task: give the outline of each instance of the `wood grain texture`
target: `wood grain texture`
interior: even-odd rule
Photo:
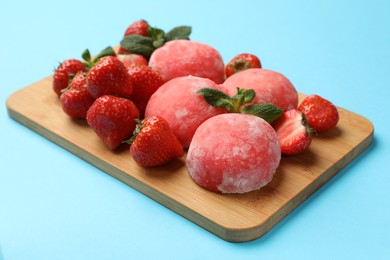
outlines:
[[[185,155],[180,159],[162,167],[151,168],[147,169],[138,166],[132,159],[126,145],[115,152],[108,150],[96,135],[83,120],[72,120],[62,111],[59,100],[51,88],[52,80],[50,76],[18,91],[9,97],[6,104],[10,117],[57,144],[61,146],[100,169],[132,187],[225,240],[235,242],[241,242],[253,240],[262,236],[320,187],[324,184],[371,144],[374,130],[373,126],[368,119],[339,107],[340,119],[338,126],[333,129],[314,138],[309,150],[299,155],[282,157],[281,163],[271,183],[258,191],[240,195],[227,195],[210,192],[200,187],[194,183],[187,172],[185,165]],[[300,100],[305,96],[300,93]]]

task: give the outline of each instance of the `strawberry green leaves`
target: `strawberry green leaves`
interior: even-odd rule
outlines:
[[[131,53],[138,54],[142,55],[146,57],[150,57],[154,50],[162,46],[167,42],[173,40],[184,39],[188,40],[192,30],[191,26],[178,26],[166,33],[161,29],[154,27],[148,27],[148,36],[144,36],[136,34],[127,35],[122,39],[120,43],[121,47],[125,49]]]
[[[104,49],[98,54],[93,58],[92,57],[89,50],[87,48],[81,55],[84,61],[84,65],[86,66],[87,70],[90,70],[95,64],[100,59],[106,56],[115,56],[115,50],[110,46],[109,46]]]
[[[196,92],[197,94],[202,95],[209,104],[213,106],[218,107],[224,108],[233,113],[251,114],[262,118],[269,123],[271,123],[277,119],[282,115],[283,111],[282,109],[271,104],[258,104],[246,105],[254,100],[256,94],[254,90],[250,89],[243,89],[237,88],[237,93],[232,97],[230,97],[221,91],[216,89],[208,88],[203,88]]]

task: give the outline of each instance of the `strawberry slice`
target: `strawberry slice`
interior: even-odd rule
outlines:
[[[305,115],[300,110],[296,109],[285,111],[282,115],[278,120],[274,122],[273,126],[278,136],[281,148],[281,154],[291,155],[300,153],[306,150],[310,146],[312,139],[312,130],[309,126],[306,119]]]

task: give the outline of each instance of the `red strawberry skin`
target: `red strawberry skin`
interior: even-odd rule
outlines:
[[[225,68],[225,71],[226,77],[229,77],[235,73],[244,70],[251,68],[261,68],[262,66],[260,61],[258,57],[252,54],[247,53],[243,53],[235,56],[228,63]]]
[[[93,97],[97,98],[104,95],[115,95],[119,96],[126,97],[130,96],[133,90],[133,87],[130,80],[127,70],[123,63],[115,57],[111,56],[106,56],[101,59],[89,72],[87,76],[87,86],[88,90]]]
[[[95,100],[95,101],[89,109],[86,117],[88,125],[90,126],[103,141],[109,149],[114,150],[125,140],[127,140],[135,129],[136,125],[135,119],[139,119],[139,112],[133,102],[128,99],[109,95],[104,95]]]
[[[141,117],[143,117],[147,104],[149,100],[152,95],[164,82],[164,81],[158,72],[147,66],[131,66],[127,69],[130,76],[133,87],[133,92],[130,98],[137,106],[140,112]]]
[[[327,131],[336,126],[339,120],[339,114],[337,109],[334,104],[318,95],[310,95],[305,98],[300,105],[298,109],[304,113],[310,126],[318,133]]]
[[[172,160],[180,157],[184,154],[182,146],[177,138],[170,128],[166,120],[159,116],[152,116],[142,120],[142,125],[139,131],[136,135],[135,139],[130,148],[130,152],[134,160],[140,165],[144,167],[150,167],[162,165]]]
[[[79,72],[85,72],[86,70],[84,63],[79,60],[75,59],[68,59],[61,63],[55,71],[53,77],[53,81],[52,86],[55,93],[59,96],[61,95],[61,91],[66,88],[67,88],[70,81],[70,77],[71,75],[75,75]]]
[[[148,31],[149,25],[147,21],[141,19],[134,22],[127,28],[124,34],[124,36],[130,35],[132,34],[136,34],[144,36],[148,36]]]
[[[125,30],[124,37],[125,37],[128,35],[136,34],[138,35],[145,36],[145,37],[149,36],[148,31],[149,25],[147,21],[143,20],[138,20],[134,22]],[[118,53],[129,53],[129,51],[128,51],[122,47],[120,47]]]
[[[312,132],[309,126],[306,121],[305,116],[300,110],[296,109],[292,109],[283,113],[281,117],[272,124],[278,136],[281,149],[281,153],[287,155],[292,155],[300,153],[306,150],[310,146],[312,139]]]
[[[66,114],[72,118],[77,119],[85,119],[89,108],[93,103],[95,99],[91,96],[87,89],[86,82],[86,73],[78,73],[71,81],[69,90],[65,91],[60,97],[61,102],[63,110]]]

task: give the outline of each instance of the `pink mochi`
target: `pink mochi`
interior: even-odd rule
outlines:
[[[168,42],[163,46],[154,51],[149,60],[149,66],[160,73],[165,81],[178,77],[191,75],[201,77],[208,78],[219,84],[224,81],[224,63],[222,58],[218,51],[211,46],[201,43],[188,40],[174,40]]]
[[[199,185],[209,190],[224,193],[244,193],[259,189],[269,183],[272,179],[280,162],[281,157],[281,153],[277,135],[273,128],[264,120],[258,117],[251,115],[228,113],[213,117],[205,121],[196,131],[188,151],[186,160],[188,172],[194,181]]]
[[[256,92],[256,96],[252,103],[270,103],[275,105],[286,111],[298,107],[298,94],[295,88],[289,80],[282,74],[274,71],[256,68],[252,68],[234,74],[225,80],[223,84],[227,92],[227,94],[231,96],[237,94],[237,87],[247,89],[252,89]]]
[[[174,133],[175,133],[184,148],[188,148],[195,132],[199,125],[209,118],[219,114],[228,112],[225,109],[213,107],[204,100],[204,97],[195,93],[202,88],[214,88],[222,91],[220,86],[216,84],[211,80],[204,78],[189,76],[184,77],[179,77],[171,80],[162,85],[151,97],[147,105],[145,112],[145,117],[156,115],[161,116],[166,119]]]

